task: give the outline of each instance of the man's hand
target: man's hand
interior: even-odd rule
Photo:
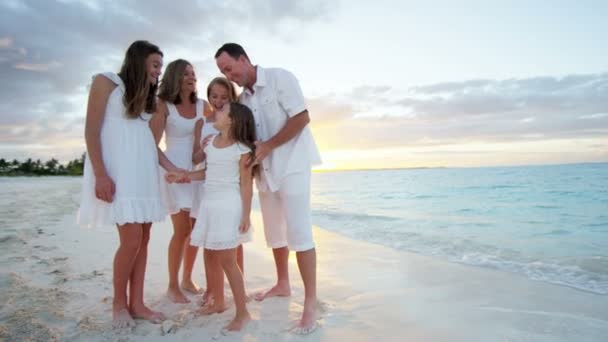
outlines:
[[[259,164],[269,155],[272,150],[272,149],[267,142],[257,141],[255,143],[256,148],[255,153],[255,159],[253,165],[255,165]]]

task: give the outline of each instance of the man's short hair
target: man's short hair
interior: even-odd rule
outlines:
[[[225,52],[230,56],[235,59],[237,59],[241,56],[245,56],[249,61],[249,58],[247,54],[241,45],[234,43],[226,43],[220,47],[217,51],[214,58],[218,58],[223,52]]]

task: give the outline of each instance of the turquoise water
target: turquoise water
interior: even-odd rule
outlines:
[[[320,227],[357,239],[397,249],[436,257],[444,260],[519,274],[533,279],[571,287],[608,296],[608,163],[550,166],[454,169],[427,169],[317,173],[313,175],[312,198],[313,222]],[[9,237],[2,238],[1,246],[15,245],[14,239],[24,234],[36,234],[35,229],[44,227],[68,214],[75,216],[82,178],[56,177],[34,178],[0,178],[0,226]]]
[[[323,228],[358,239],[398,249],[436,257],[450,261],[516,273],[533,279],[567,286],[604,295],[608,295],[608,163],[570,165],[450,169],[423,169],[316,173],[313,177],[313,222]]]

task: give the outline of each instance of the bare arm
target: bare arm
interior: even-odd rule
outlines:
[[[260,162],[274,149],[282,145],[292,139],[300,133],[310,121],[309,112],[305,110],[289,118],[286,123],[280,131],[267,141],[256,143],[256,163]]]
[[[176,171],[180,170],[168,159],[164,153],[158,146],[166,127],[166,123],[168,112],[168,108],[164,101],[158,99],[157,112],[153,116],[150,122],[150,128],[152,131],[155,141],[157,145],[157,151],[159,160],[159,164],[167,171]]]
[[[250,158],[250,154],[243,154],[240,158],[239,164],[240,176],[240,189],[242,205],[242,216],[240,226],[239,228],[241,232],[245,232],[249,229],[250,225],[250,216],[252,199],[253,189],[253,182],[252,167],[249,162]]]
[[[185,172],[175,171],[170,171],[165,174],[165,180],[169,183],[181,183],[190,182],[193,180],[204,180],[206,175],[206,169],[201,170]]]
[[[187,175],[190,180],[199,181],[201,181],[205,179],[206,168],[201,170],[199,170],[188,172]]]
[[[163,100],[157,98],[157,110],[150,121],[150,126],[157,145],[159,144],[166,126],[166,121],[168,113],[168,109],[166,105]]]
[[[105,111],[110,94],[117,87],[114,83],[104,76],[98,75],[93,81],[89,95],[85,125],[85,138],[87,149],[88,157],[91,162],[96,181],[95,190],[97,198],[108,202],[112,202],[115,191],[115,185],[112,179],[108,176],[103,159],[101,145],[101,130],[104,119]]]
[[[304,111],[288,119],[285,125],[278,133],[268,140],[266,142],[272,150],[273,149],[279,147],[299,134],[310,121],[308,110],[304,110]]]
[[[204,159],[204,153],[201,147],[201,134],[202,128],[204,124],[204,120],[198,119],[195,125],[193,148],[192,159],[193,164],[197,164],[201,163]]]

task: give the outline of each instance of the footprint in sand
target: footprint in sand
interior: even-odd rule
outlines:
[[[82,280],[90,280],[94,278],[95,277],[99,277],[104,275],[104,273],[103,271],[95,270],[90,273],[86,273],[80,274],[79,279]]]

